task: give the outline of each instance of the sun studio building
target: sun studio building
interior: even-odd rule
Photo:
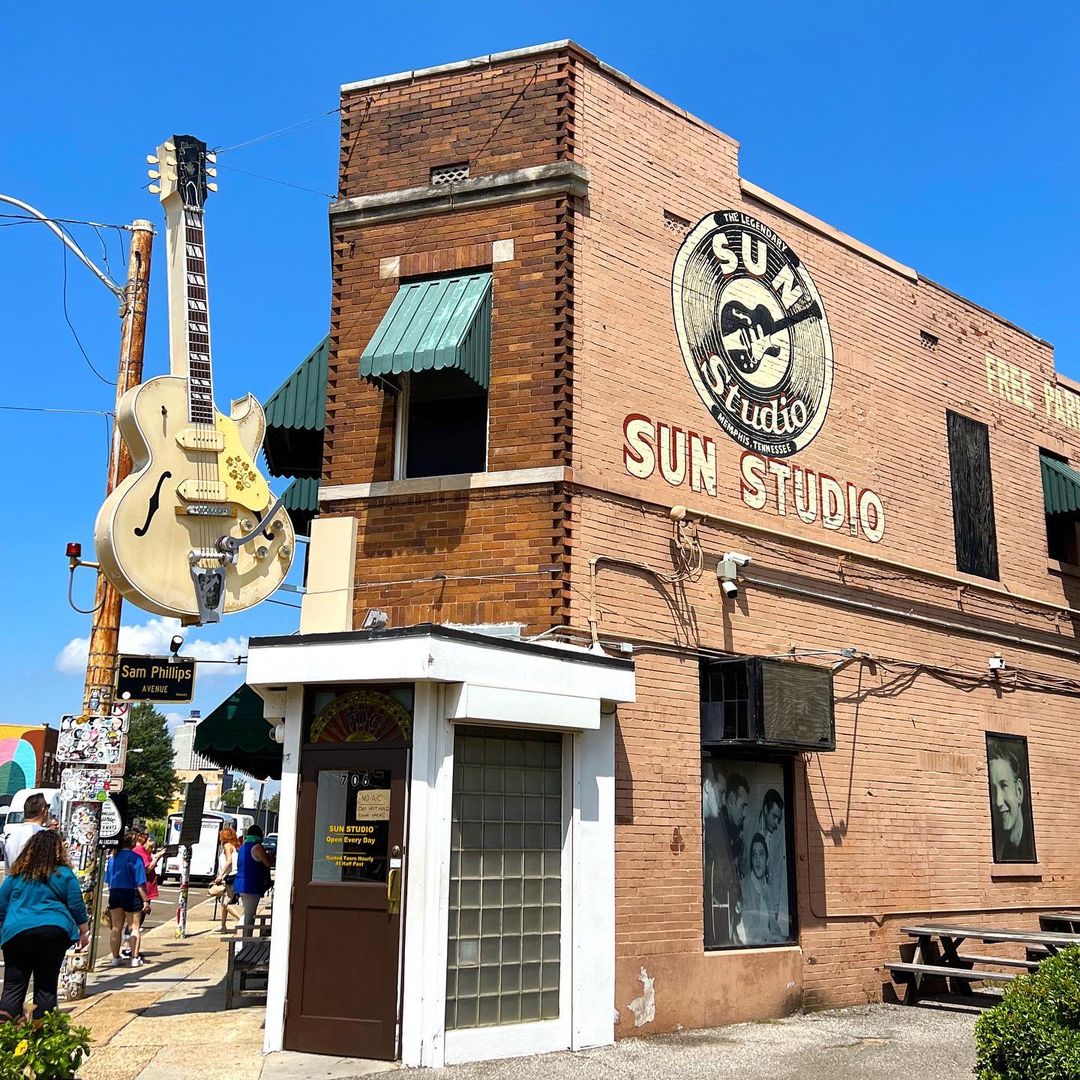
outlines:
[[[427,1064],[610,1044],[612,1039],[882,999],[910,921],[942,916],[1037,928],[1039,912],[1076,902],[1076,700],[1080,391],[1055,371],[1051,346],[741,177],[736,141],[567,42],[343,86],[339,198],[329,209],[333,286],[329,336],[268,403],[270,467],[296,479],[289,506],[311,531],[299,634],[251,641],[247,676],[284,751],[266,1046]]]

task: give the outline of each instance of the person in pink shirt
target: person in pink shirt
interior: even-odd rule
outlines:
[[[146,875],[146,892],[147,908],[133,918],[131,949],[133,966],[137,966],[141,961],[141,947],[142,927],[151,902],[159,896],[156,869],[157,864],[164,854],[164,850],[156,855],[153,852],[153,841],[146,830],[136,831],[136,843],[132,849],[133,853],[141,859],[145,867]]]

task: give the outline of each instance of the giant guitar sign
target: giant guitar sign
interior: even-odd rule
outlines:
[[[110,494],[98,514],[94,541],[102,571],[119,592],[138,607],[191,624],[219,621],[222,614],[246,609],[266,598],[282,583],[292,562],[295,542],[290,520],[255,464],[266,427],[262,406],[250,395],[234,402],[227,418],[214,405],[204,233],[204,200],[209,189],[206,144],[190,136],[175,136],[158,148],[161,200],[166,209],[172,373],[133,387],[121,400],[117,423],[133,459],[133,473]]]

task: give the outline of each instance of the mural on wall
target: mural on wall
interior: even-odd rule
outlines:
[[[731,490],[737,488],[744,506],[780,517],[792,517],[877,544],[884,537],[886,522],[884,503],[875,491],[823,469],[789,463],[786,459],[806,448],[819,433],[826,418],[833,386],[833,345],[823,304],[810,274],[792,248],[768,226],[740,211],[723,210],[707,215],[689,233],[677,252],[672,275],[673,318],[681,353],[693,385],[715,421],[744,450]],[[633,412],[623,420],[623,461],[627,474],[645,480],[658,471],[669,484],[717,496],[717,451],[714,437]]]
[[[794,251],[772,229],[741,211],[721,210],[704,217],[685,239],[675,259],[672,278],[672,296],[675,327],[686,368],[701,399],[719,425],[743,447],[772,458],[785,458],[805,448],[820,431],[827,412],[833,383],[833,348],[825,312],[814,282]]]
[[[12,725],[0,725],[0,796],[10,795],[39,783],[39,775],[42,771],[46,729],[42,726]]]

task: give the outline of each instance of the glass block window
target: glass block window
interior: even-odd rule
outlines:
[[[521,734],[498,729],[459,728],[455,737],[450,879],[446,1022],[447,1030],[555,1019],[559,1016],[562,837],[562,736],[545,733]]]

